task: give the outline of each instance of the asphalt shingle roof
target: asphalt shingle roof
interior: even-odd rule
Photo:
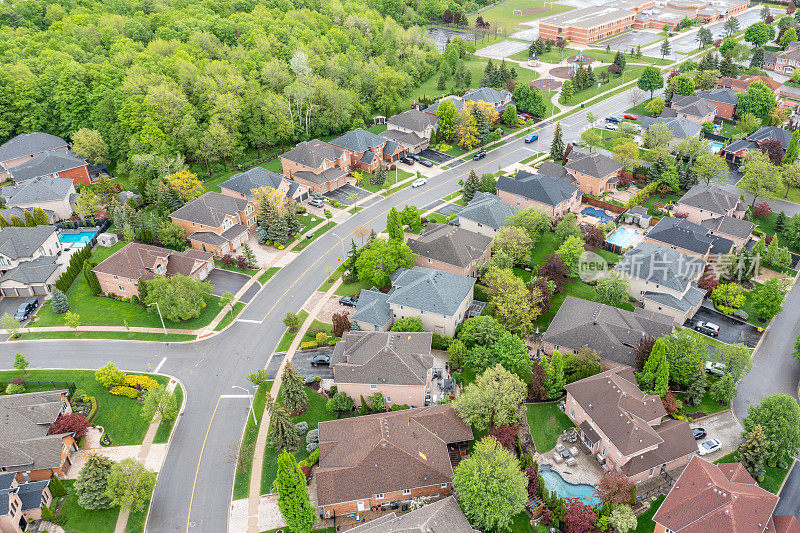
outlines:
[[[414,132],[404,132],[397,130],[387,130],[379,134],[380,136],[386,139],[397,143],[404,144],[410,147],[417,146],[425,140]]]
[[[16,227],[12,226],[0,229],[0,253],[11,259],[30,258],[56,231],[55,227],[41,225],[30,227]]]
[[[212,227],[221,227],[226,217],[230,215],[238,217],[238,211],[245,211],[248,201],[243,199],[230,197],[216,192],[207,192],[200,196],[189,201],[183,206],[169,215],[169,216],[182,220]]]
[[[25,205],[29,205],[35,203],[62,200],[66,199],[70,192],[74,190],[74,186],[71,180],[60,178],[44,177],[40,177],[24,181],[21,183],[0,188],[0,193],[8,206]]]
[[[622,169],[622,165],[611,158],[596,152],[587,154],[573,151],[568,158],[568,162],[565,166],[566,169],[578,172],[600,179],[604,179],[618,172]]]
[[[368,332],[347,332],[336,345],[329,364],[333,370],[335,383],[350,383],[423,386],[427,383],[428,371],[433,368],[434,362],[431,352],[432,333]]]
[[[361,128],[357,128],[348,132],[341,136],[331,141],[332,145],[355,152],[363,152],[383,145],[387,140],[375,134]]]
[[[674,95],[670,103],[671,107],[683,113],[699,117],[703,117],[716,110],[716,105],[713,103],[705,99],[695,95],[690,95],[686,96],[680,95]]]
[[[425,112],[429,114],[435,115],[438,108],[441,103],[445,101],[451,101],[454,105],[457,110],[463,109],[464,105],[464,100],[458,96],[450,95],[441,98],[440,100],[432,104],[425,109]]]
[[[63,149],[68,147],[68,143],[61,138],[50,134],[38,132],[27,133],[19,134],[0,146],[0,162],[3,162],[22,157],[34,155],[49,150]]]
[[[56,257],[52,256],[41,256],[30,261],[20,262],[17,266],[6,271],[0,278],[0,283],[9,280],[28,285],[35,283],[45,283],[59,267],[56,263]]]
[[[556,207],[573,197],[577,192],[579,198],[581,194],[576,186],[562,179],[542,174],[532,174],[521,169],[514,178],[507,176],[500,176],[496,185],[497,189],[524,197],[546,205]]]
[[[352,321],[363,322],[383,327],[388,324],[392,317],[392,313],[388,304],[388,295],[379,291],[373,290],[362,290],[357,301],[356,310],[351,317]]]
[[[62,150],[53,150],[41,153],[25,163],[11,169],[10,172],[15,182],[25,181],[30,179],[53,174],[87,165],[86,161],[78,158],[70,152]]]
[[[11,471],[24,471],[58,467],[61,463],[62,435],[48,435],[50,424],[55,421],[62,408],[61,395],[68,391],[63,390],[0,396],[0,467],[4,467]]]
[[[718,88],[707,91],[700,91],[696,93],[698,97],[700,97],[710,101],[733,105],[738,105],[738,97],[736,96],[736,92],[729,88]]]
[[[288,151],[281,155],[282,158],[301,164],[310,168],[320,168],[325,160],[332,162],[340,158],[343,152],[341,148],[317,139],[300,142],[293,149]]]
[[[347,170],[342,170],[335,167],[330,167],[318,174],[310,171],[297,171],[293,174],[295,178],[300,178],[312,183],[321,184],[336,180],[347,174]]]
[[[702,275],[706,264],[704,260],[693,257],[660,245],[643,242],[626,252],[621,261],[614,267],[616,271],[628,276],[644,280],[677,291],[682,292]]]
[[[219,185],[220,187],[232,190],[240,194],[247,196],[251,196],[253,190],[263,187],[269,187],[277,190],[284,182],[291,186],[287,196],[297,188],[291,185],[296,185],[283,175],[272,172],[261,167],[255,167],[247,171],[237,174]]]
[[[739,196],[716,186],[699,184],[692,187],[678,202],[678,206],[686,205],[707,211],[717,215],[725,215],[732,209],[738,211],[744,211],[746,207],[741,200]]]
[[[681,117],[655,117],[657,118],[643,116],[641,119],[641,125],[644,131],[650,126],[654,124],[662,124],[670,130],[676,138],[683,139],[698,135],[702,129],[702,126],[688,119]]]
[[[410,269],[399,269],[393,273],[393,288],[387,299],[388,303],[406,306],[412,308],[440,314],[444,316],[453,316],[470,293],[475,283],[473,278],[417,266]]]
[[[481,192],[476,192],[472,200],[458,213],[459,219],[464,219],[471,220],[494,229],[499,230],[504,224],[507,218],[517,211],[516,207],[511,206],[502,201],[499,197],[494,194]]]
[[[752,222],[725,215],[705,220],[700,224],[714,232],[744,239],[749,238],[756,225]]]
[[[48,480],[26,482],[18,486],[18,492],[17,492],[22,504],[21,509],[24,511],[40,508],[42,503],[42,494],[44,489],[48,487],[50,480]]]
[[[747,139],[755,142],[760,143],[766,140],[776,140],[780,142],[783,150],[786,150],[791,139],[792,132],[782,128],[774,126],[764,126],[747,137]]]
[[[390,131],[394,127],[405,129],[419,133],[424,133],[427,128],[431,126],[436,127],[438,123],[438,118],[429,114],[416,109],[412,109],[387,118],[387,125]]]
[[[467,101],[482,101],[493,104],[497,104],[511,97],[511,93],[504,89],[496,89],[489,87],[479,87],[481,88],[470,89],[464,94],[463,99]]]
[[[427,227],[420,233],[418,238],[409,238],[407,242],[412,251],[423,257],[429,258],[462,268],[467,268],[484,254],[487,248],[491,245],[492,239],[484,235],[449,225],[434,223],[429,223]]]
[[[213,254],[190,248],[182,252],[139,243],[129,243],[93,268],[94,272],[114,275],[135,280],[144,279],[150,279],[156,275],[155,269],[156,263],[160,260],[165,260],[166,268],[160,275],[168,275],[181,274],[189,277],[202,262],[213,260]]]
[[[710,234],[708,229],[684,219],[669,217],[664,217],[647,233],[647,237],[669,245],[679,247],[699,254],[714,253],[728,253],[733,246],[733,242],[727,239]]]
[[[395,513],[388,514],[357,527],[350,529],[348,533],[479,533],[479,531],[472,528],[460,508],[454,496],[450,496],[399,516]]]

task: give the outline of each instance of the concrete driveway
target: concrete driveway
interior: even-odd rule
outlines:
[[[206,280],[214,286],[212,293],[216,296],[220,296],[226,292],[229,292],[234,295],[246,284],[250,277],[244,274],[226,270],[219,268],[215,268],[209,275]]]
[[[702,457],[705,459],[712,462],[734,451],[741,440],[741,435],[743,428],[731,410],[728,410],[706,417],[691,424],[692,428],[703,427],[707,433],[707,437],[697,442],[699,444],[705,440],[714,438],[718,440],[723,444],[720,450]]]
[[[354,201],[347,197],[356,192],[358,195],[357,201],[370,195],[371,193],[364,189],[355,186],[348,183],[332,191],[324,193],[326,197],[337,201],[345,205],[352,205]]]
[[[751,324],[745,323],[706,307],[701,307],[695,315],[693,319],[688,320],[684,325],[693,329],[694,324],[698,321],[705,321],[712,322],[720,326],[720,330],[718,340],[728,344],[743,343],[750,348],[754,348],[760,339],[762,334],[758,332],[757,328]]]

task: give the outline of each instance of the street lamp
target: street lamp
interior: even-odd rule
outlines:
[[[256,417],[255,412],[253,408],[253,402],[254,398],[250,390],[240,386],[232,386],[232,388],[236,389],[240,389],[244,391],[248,394],[250,405],[249,409],[252,414],[254,422],[256,426],[258,425],[258,421]]]
[[[343,253],[343,257],[346,257],[347,253],[345,248],[344,239],[336,233],[334,232],[332,232],[330,233],[340,239],[342,246]]]
[[[163,330],[165,335],[167,335],[167,331],[164,323],[163,316],[162,316],[158,302],[154,302],[150,304],[148,304],[148,307],[155,305],[157,309],[162,325]]]

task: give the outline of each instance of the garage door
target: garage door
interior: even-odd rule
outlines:
[[[3,288],[2,291],[3,296],[10,297],[15,297],[20,296],[15,288]]]
[[[33,292],[31,288],[25,287],[23,288],[19,288],[18,290],[19,296],[32,296]]]

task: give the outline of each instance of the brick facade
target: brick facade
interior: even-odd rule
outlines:
[[[496,190],[496,194],[504,203],[523,210],[532,207],[545,213],[552,218],[560,217],[569,212],[578,212],[581,204],[580,199],[577,193],[571,198],[555,206],[551,206],[507,191],[500,190]]]
[[[452,495],[452,483],[445,483],[407,489],[408,493],[404,493],[404,491],[396,491],[383,494],[380,498],[374,495],[370,498],[322,506],[319,513],[326,518],[365,511],[368,511],[376,507],[394,502],[408,502],[414,498],[427,497],[431,497],[437,499]]]

